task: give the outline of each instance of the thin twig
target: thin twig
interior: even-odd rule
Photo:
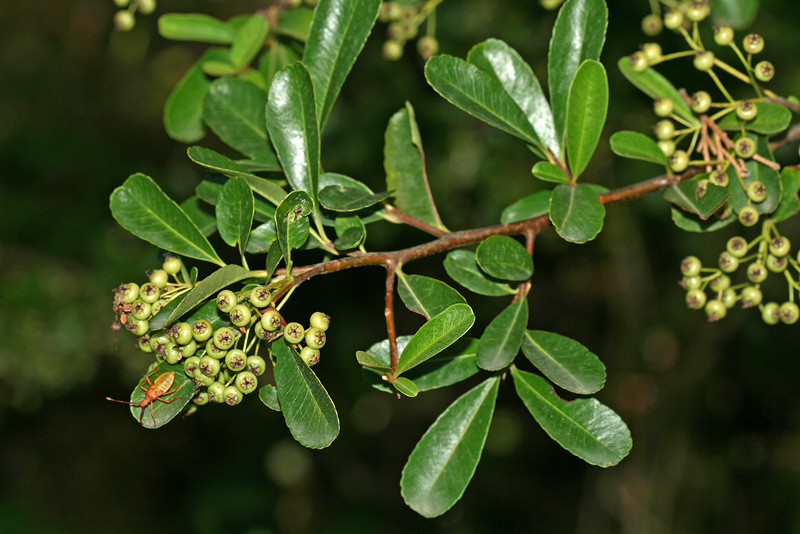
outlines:
[[[391,261],[387,261],[386,266],[385,310],[384,310],[390,349],[390,366],[392,370],[392,376],[396,375],[399,359],[396,337],[396,331],[393,306],[394,288],[395,277],[397,266],[397,262]]]
[[[392,205],[386,205],[385,210],[391,215],[395,216],[403,222],[409,225],[419,229],[429,234],[439,237],[447,234],[447,231],[423,221],[404,212]]]

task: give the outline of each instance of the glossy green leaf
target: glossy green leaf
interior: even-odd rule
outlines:
[[[576,73],[570,88],[567,105],[565,138],[570,170],[575,180],[586,168],[598,144],[606,119],[608,104],[608,82],[605,69],[602,64],[594,60],[586,60],[581,64]]]
[[[760,0],[715,0],[711,6],[712,19],[716,25],[727,25],[737,29],[744,29],[749,27],[755,19],[758,13]]]
[[[779,206],[772,217],[776,222],[780,222],[789,218],[800,212],[800,201],[798,198],[798,190],[800,190],[800,171],[796,168],[784,167],[781,172],[780,177],[782,188],[782,198]]]
[[[464,303],[458,303],[450,306],[443,311],[426,322],[413,336],[400,357],[397,370],[396,376],[420,364],[441,352],[465,334],[471,327],[476,319],[470,306]]]
[[[567,117],[567,102],[571,84],[581,64],[587,59],[598,60],[603,47],[608,20],[608,11],[604,0],[568,0],[561,8],[554,26],[549,50],[548,63],[549,88],[553,115],[557,133],[560,139],[565,132]]]
[[[172,199],[167,196],[151,178],[142,174],[134,174],[111,193],[110,206],[113,216],[121,226],[138,237],[168,251],[181,255],[221,265],[225,265],[206,238],[195,224]]]
[[[653,99],[664,98],[668,98],[674,102],[674,113],[686,120],[695,125],[699,124],[699,119],[694,115],[689,106],[672,83],[659,73],[653,68],[649,68],[642,72],[635,72],[631,66],[630,57],[624,56],[618,62],[618,67],[624,76],[635,86]]]
[[[206,203],[202,201],[196,196],[191,196],[180,204],[181,208],[200,230],[203,235],[207,237],[213,234],[216,230],[216,219],[214,209]]]
[[[366,237],[366,228],[360,218],[356,215],[338,217],[335,219],[334,226],[337,234],[337,238],[334,242],[334,246],[339,250],[348,250],[360,246]]]
[[[198,146],[194,146],[187,149],[187,154],[192,161],[210,170],[229,176],[240,176],[246,178],[251,178],[260,179],[260,178],[238,163],[231,159],[210,149]]]
[[[368,352],[361,351],[357,351],[356,356],[358,363],[363,366],[374,370],[382,374],[387,374],[391,373],[390,360],[388,357],[383,361],[377,358]],[[387,342],[387,356],[388,354],[388,340]],[[410,336],[405,336],[409,339],[410,339]]]
[[[522,343],[522,350],[526,357],[548,378],[557,385],[569,391],[581,394],[590,394],[600,390],[604,386],[606,377],[605,367],[598,357],[577,341],[558,334],[543,331],[527,330],[524,335]]]
[[[259,388],[259,399],[271,410],[280,412],[281,408],[276,387],[270,384],[267,384]]]
[[[303,61],[309,69],[317,98],[317,115],[319,124],[324,128],[331,110],[345,79],[362,49],[377,18],[381,0],[320,0],[316,8],[304,52]]]
[[[218,198],[216,209],[217,226],[220,236],[227,245],[234,246],[239,245],[241,252],[245,249],[252,226],[254,213],[254,200],[252,191],[244,178],[236,176],[226,182]]]
[[[546,161],[540,161],[534,165],[531,172],[537,178],[547,181],[559,183],[569,183],[569,179],[566,175],[561,167]]]
[[[276,73],[285,67],[300,60],[301,56],[296,50],[287,44],[281,41],[269,42],[269,46],[262,54],[259,61],[259,71],[262,75],[267,87],[269,87]]]
[[[308,215],[312,212],[312,199],[303,191],[292,191],[281,203],[276,210],[275,219],[276,223],[277,239],[286,263],[287,272],[291,272],[291,250],[299,247],[308,239],[309,229]]]
[[[710,232],[718,230],[731,224],[738,219],[734,216],[730,216],[725,219],[711,218],[706,221],[701,220],[695,216],[676,208],[671,208],[671,217],[676,226],[686,231],[699,233],[704,232]]]
[[[267,167],[271,170],[279,170],[278,161],[269,144],[264,117],[267,98],[267,93],[251,83],[235,78],[220,78],[213,83],[204,102],[204,119],[210,128],[227,144],[241,153],[258,160],[262,168]]]
[[[328,187],[341,187],[349,190],[353,189],[361,192],[362,196],[367,196],[375,194],[367,185],[360,181],[342,174],[334,173],[321,173],[319,181],[319,188],[320,192]],[[382,205],[375,204],[371,206],[363,209],[357,214],[364,224],[367,224],[379,220],[383,220],[385,217]],[[324,224],[328,226],[333,225],[336,218],[340,217],[340,213],[332,212],[325,210],[321,210],[320,217]]]
[[[207,277],[185,296],[177,307],[167,315],[160,312],[150,320],[150,330],[157,330],[168,327],[186,314],[229,285],[252,276],[250,271],[238,265],[230,264],[219,269]]]
[[[577,186],[559,185],[552,192],[549,211],[550,219],[559,235],[566,240],[575,243],[584,243],[595,238],[602,228],[605,212],[605,208],[598,198],[596,192],[587,184],[578,184]]]
[[[247,242],[246,252],[253,253],[259,253],[268,251],[272,244],[277,238],[277,233],[274,219],[272,219],[252,229],[249,239]]]
[[[481,337],[477,352],[477,363],[479,367],[492,371],[503,369],[513,361],[521,346],[528,319],[528,304],[526,298],[521,298],[511,304],[491,321]]]
[[[238,30],[230,48],[230,61],[233,66],[240,70],[250,64],[259,52],[263,46],[268,33],[268,23],[266,18],[262,14],[257,14],[249,17]]]
[[[438,228],[445,229],[441,221],[430,190],[425,167],[425,157],[413,107],[407,101],[406,106],[391,117],[385,133],[384,160],[387,189],[394,190],[395,204],[400,210]]]
[[[729,180],[728,188],[731,194],[729,202],[737,214],[743,206],[751,204],[761,214],[768,214],[777,209],[782,197],[782,186],[779,173],[773,169],[753,159],[746,161],[747,176],[741,177],[745,187],[754,181],[762,181],[767,189],[767,197],[761,202],[751,202],[736,176],[734,169],[728,168]],[[768,139],[764,136],[757,136],[749,133],[750,138],[755,140],[758,154],[770,161],[774,161],[774,157],[769,147]]]
[[[213,82],[205,75],[202,65],[208,61],[223,59],[227,57],[227,50],[211,49],[204,54],[188,71],[173,89],[165,104],[163,115],[163,119],[166,132],[173,139],[187,143],[195,142],[203,137],[206,131],[202,116],[204,100]]]
[[[305,8],[300,8],[288,9],[281,11],[278,25],[275,29],[275,33],[287,36],[305,42],[308,38],[314,13],[313,9]]]
[[[162,361],[149,378],[150,383],[154,382],[164,373],[174,373],[172,386],[167,390],[174,392],[161,396],[146,406],[142,407],[131,405],[130,410],[133,417],[142,424],[143,428],[154,429],[163,426],[172,420],[191,400],[197,388],[193,379],[188,378],[184,372],[182,364],[170,365]],[[143,377],[132,392],[130,402],[140,402],[144,399],[146,391],[150,388],[147,377]]]
[[[408,309],[420,314],[429,319],[437,315],[453,304],[466,302],[464,298],[453,288],[437,279],[418,275],[407,275],[401,270],[397,270],[397,279],[398,293]]]
[[[510,205],[502,211],[501,222],[504,224],[521,221],[548,214],[551,192],[550,190],[544,190],[529,195]]]
[[[314,100],[314,90],[308,70],[302,63],[296,63],[283,69],[276,74],[271,87],[267,107],[267,126],[279,160],[289,183],[293,189],[305,191],[312,200],[315,209],[317,205],[318,185],[320,169],[320,139]]]
[[[280,242],[276,239],[269,248],[265,262],[266,279],[271,279],[278,264],[283,257],[281,249]]]
[[[525,114],[494,75],[459,58],[447,55],[433,56],[426,64],[425,75],[428,82],[443,98],[464,111],[489,124],[534,145],[542,144]]]
[[[792,114],[788,108],[780,105],[768,102],[755,102],[758,112],[754,120],[743,122],[747,130],[759,134],[770,135],[782,132],[791,124]],[[735,113],[729,113],[717,123],[720,128],[727,131],[741,131],[743,121],[740,121]]]
[[[204,14],[170,13],[159,17],[158,24],[159,33],[165,38],[174,40],[203,42],[217,44],[228,44],[232,42],[236,33],[229,25],[220,20]]]
[[[628,454],[632,446],[630,431],[622,419],[612,410],[595,399],[577,399],[569,402],[557,397],[548,381],[538,375],[512,368],[512,373],[517,393],[540,426],[547,432],[549,436],[567,450],[590,464],[607,467],[617,464]]]
[[[329,395],[313,371],[304,363],[295,350],[282,339],[272,343],[272,350],[277,359],[274,372],[279,401],[286,423],[295,439],[305,447],[319,449],[329,446],[336,438],[340,429],[338,415]]]
[[[212,174],[207,176],[196,188],[197,196],[207,203],[215,207],[222,189],[230,178],[220,175]],[[266,222],[274,219],[275,206],[269,202],[259,194],[254,194],[254,206],[255,208],[254,219],[262,222]],[[256,177],[245,178],[252,189],[255,189],[252,184],[254,183],[259,186],[265,183],[281,192],[277,195],[285,196],[285,193],[278,187],[267,180]],[[263,186],[258,189],[263,190]]]
[[[501,296],[514,294],[515,290],[505,283],[491,279],[484,274],[478,266],[475,253],[467,250],[456,250],[449,252],[443,263],[443,264],[448,275],[459,284],[476,293],[489,296]]]
[[[530,278],[534,269],[532,257],[520,242],[510,237],[501,235],[496,235],[486,238],[478,247],[476,253],[476,259],[479,266],[482,270],[491,276],[505,280],[523,281]]]
[[[320,190],[319,197],[321,205],[327,209],[340,212],[351,212],[363,209],[382,201],[390,196],[393,192],[386,192],[371,194],[366,194],[360,189],[352,188],[340,185],[326,187]]]
[[[399,377],[391,383],[394,388],[399,392],[404,395],[408,397],[415,397],[419,394],[419,389],[414,382],[405,377]]]
[[[530,67],[515,50],[502,41],[495,39],[490,39],[473,47],[467,56],[467,61],[493,76],[523,112],[540,141],[540,148],[550,150],[557,159],[561,159],[561,146],[556,130],[550,106],[538,80]]]
[[[204,72],[210,76],[230,76],[236,73],[237,68],[226,59],[224,60],[210,60],[205,62],[202,67]]]
[[[727,188],[718,186],[710,183],[706,186],[706,193],[699,199],[696,192],[698,180],[709,175],[705,174],[691,180],[686,180],[670,187],[665,191],[664,199],[676,205],[684,210],[698,215],[700,219],[705,220],[722,207],[729,197],[731,196]]]
[[[631,159],[636,159],[663,165],[668,165],[668,160],[666,156],[655,141],[649,137],[638,132],[630,131],[621,131],[613,134],[610,139],[611,150],[619,156]]]
[[[401,480],[401,494],[408,505],[423,517],[435,517],[447,511],[461,498],[477,467],[489,429],[499,386],[499,377],[490,377],[455,400],[436,420],[422,437],[412,452],[403,470]]]

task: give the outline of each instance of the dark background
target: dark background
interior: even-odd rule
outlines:
[[[112,33],[113,3],[99,0],[0,2],[0,200],[3,216],[0,267],[0,532],[395,532],[751,533],[800,531],[800,421],[798,326],[765,327],[756,311],[733,310],[721,323],[709,324],[701,312],[686,311],[677,281],[679,259],[691,253],[712,264],[734,230],[691,236],[674,227],[660,195],[608,207],[605,231],[589,245],[566,245],[549,229],[537,241],[529,327],[555,331],[579,339],[606,362],[609,381],[597,397],[624,417],[634,437],[634,450],[617,468],[589,467],[548,438],[518,401],[508,380],[502,386],[486,450],[464,498],[443,517],[426,521],[404,505],[399,491],[400,471],[413,446],[435,417],[473,382],[399,401],[368,387],[353,356],[383,337],[382,270],[368,269],[317,278],[301,287],[287,309],[299,316],[323,309],[335,319],[318,373],[338,407],[342,435],[325,451],[309,451],[294,443],[280,416],[249,397],[237,409],[211,405],[154,433],[141,429],[123,407],[103,397],[126,398],[149,362],[124,331],[113,347],[111,289],[161,264],[160,253],[117,226],[108,211],[108,194],[134,171],[152,175],[173,199],[189,196],[203,173],[186,158],[185,146],[166,137],[161,120],[163,104],[171,88],[204,49],[202,45],[167,42],[155,32],[157,13],[201,11],[225,18],[264,7],[264,1],[161,1],[155,15],[140,18],[130,34]],[[434,192],[446,225],[455,230],[496,223],[504,206],[543,186],[529,175],[534,160],[523,144],[451,107],[424,83],[421,60],[409,45],[402,61],[387,64],[379,56],[386,25],[379,24],[343,89],[323,141],[324,168],[360,178],[378,190],[383,189],[382,140],[387,120],[408,99],[416,106]],[[530,0],[449,0],[441,6],[438,27],[443,52],[463,57],[472,45],[492,36],[504,39],[528,59],[544,85],[549,37],[555,16]],[[648,39],[638,30],[648,2],[610,1],[609,38],[603,56],[609,72],[611,99],[606,134],[584,178],[614,188],[656,175],[658,168],[612,157],[606,136],[623,128],[646,131],[655,120],[649,99],[630,86],[616,71],[616,60]],[[800,73],[796,68],[800,3],[766,0],[753,28],[767,39],[764,56],[778,68],[770,87],[785,96],[799,91]],[[398,249],[427,239],[419,231],[379,224],[370,228],[370,249]],[[686,61],[660,69],[680,87],[714,90]],[[464,292],[479,317],[475,336],[504,304]],[[440,256],[409,265],[407,272],[444,276]],[[404,310],[398,314],[401,333],[411,333],[420,320]],[[797,162],[796,143],[777,153],[782,162]],[[663,33],[659,39],[667,52],[681,46],[677,37]],[[781,229],[799,243],[796,220]]]

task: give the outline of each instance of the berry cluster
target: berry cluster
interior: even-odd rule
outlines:
[[[725,250],[719,255],[717,268],[704,267],[696,256],[688,256],[681,262],[682,279],[681,284],[686,290],[686,305],[692,309],[704,309],[709,321],[716,321],[724,318],[728,310],[741,301],[742,308],[759,307],[764,322],[771,325],[779,323],[794,324],[800,317],[800,308],[794,301],[795,291],[800,291],[800,282],[792,276],[791,269],[800,273],[800,253],[796,259],[791,256],[791,243],[785,236],[781,236],[773,224],[765,222],[762,234],[750,242],[738,235],[728,240]],[[773,302],[763,303],[761,286],[771,273],[783,275],[788,287],[788,300],[780,304]],[[732,286],[731,276],[742,268],[748,281]],[[706,290],[712,295],[709,300]]]
[[[403,5],[399,2],[387,1],[382,3],[379,13],[379,20],[388,24],[387,33],[388,37],[383,46],[383,55],[386,60],[397,60],[402,57],[404,48],[406,42],[417,37],[421,23],[428,18],[427,34],[417,41],[417,50],[421,57],[426,60],[438,52],[439,44],[434,35],[433,12],[427,2],[420,5]]]
[[[152,13],[156,7],[156,0],[113,0],[115,5],[120,8],[127,8],[119,10],[115,15],[114,23],[117,30],[122,31],[130,31],[135,25],[135,14],[137,11],[145,15]]]

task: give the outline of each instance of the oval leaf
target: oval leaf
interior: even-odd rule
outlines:
[[[366,236],[366,228],[364,224],[356,214],[351,216],[337,217],[334,222],[334,227],[338,236],[333,245],[339,250],[346,250],[354,248],[362,244]]]
[[[580,66],[570,87],[567,106],[566,129],[566,144],[569,163],[573,178],[576,179],[584,171],[596,148],[605,123],[608,105],[608,82],[605,69],[599,62],[592,60],[586,60]]]
[[[199,14],[168,13],[160,17],[158,21],[159,33],[165,38],[175,40],[194,41],[218,44],[228,44],[232,42],[236,33],[229,25],[222,21],[207,15]]]
[[[475,316],[470,306],[464,303],[458,303],[451,306],[425,323],[412,337],[399,359],[397,371],[395,376],[400,376],[403,372],[420,364],[446,349],[469,330],[475,321]]]
[[[464,303],[465,299],[454,289],[443,282],[433,278],[417,275],[407,275],[398,269],[397,277],[398,292],[405,305],[412,311],[420,314],[429,319],[437,315],[453,304]]]
[[[333,211],[344,212],[351,212],[363,209],[373,205],[389,197],[393,193],[389,192],[370,194],[366,194],[360,189],[347,187],[342,185],[335,185],[322,188],[319,195],[320,202],[322,206]]]
[[[250,236],[247,243],[246,252],[255,253],[259,253],[268,251],[272,244],[277,238],[276,226],[274,219],[272,219],[252,229]]]
[[[512,362],[519,351],[528,321],[528,306],[526,298],[520,298],[495,317],[487,327],[480,339],[477,354],[477,363],[481,368],[492,371],[503,369]]]
[[[266,406],[272,410],[277,411],[281,411],[280,403],[278,397],[277,388],[271,384],[267,384],[259,389],[259,398]]]
[[[456,250],[448,253],[443,264],[448,275],[454,280],[468,289],[476,293],[489,296],[501,296],[514,294],[515,290],[511,288],[508,284],[493,280],[487,277],[478,266],[475,253],[467,250]]]
[[[529,195],[510,205],[502,212],[501,221],[504,224],[525,220],[545,215],[549,212],[549,207],[551,192],[550,190],[544,190]]]
[[[274,372],[280,406],[287,425],[295,439],[305,447],[319,449],[329,446],[338,435],[340,427],[338,416],[334,405],[325,389],[315,374],[303,361],[292,347],[288,346],[281,338],[272,344],[272,350],[277,359]]]
[[[419,389],[414,382],[409,379],[405,377],[399,377],[392,382],[392,386],[399,392],[404,395],[408,397],[415,397],[419,394]]]
[[[275,218],[278,243],[285,259],[287,272],[291,271],[292,262],[290,254],[292,249],[300,247],[307,239],[309,232],[309,225],[307,216],[312,212],[312,199],[303,191],[292,191],[280,204],[276,209]]]
[[[774,214],[773,219],[778,222],[788,219],[800,211],[800,199],[798,199],[798,190],[800,190],[800,170],[796,168],[784,167],[781,172],[780,178],[782,185],[782,199],[778,208]]]
[[[532,276],[534,267],[532,258],[524,246],[516,240],[507,236],[498,235],[490,237],[481,242],[476,251],[476,260],[481,269],[491,276],[506,280],[524,281]]]
[[[534,165],[531,172],[537,178],[547,181],[559,183],[569,183],[569,180],[563,169],[552,163],[544,161],[540,161]]]
[[[549,211],[550,219],[560,236],[568,241],[576,243],[584,243],[595,238],[602,228],[605,210],[596,193],[588,184],[578,184],[577,186],[559,185],[552,192]]]
[[[241,70],[248,65],[255,57],[263,46],[268,32],[268,26],[267,19],[261,14],[251,16],[244,22],[238,30],[230,49],[229,56],[231,64],[238,70]]]
[[[621,131],[613,134],[610,139],[610,145],[613,152],[622,157],[641,160],[662,165],[668,165],[668,160],[666,156],[655,141],[645,135],[638,132],[630,131]]]
[[[148,405],[143,407],[131,405],[130,410],[132,416],[141,423],[144,428],[153,429],[163,426],[172,420],[191,400],[197,388],[194,380],[187,377],[182,364],[170,365],[162,361],[157,368],[149,377],[150,384],[154,382],[164,373],[174,373],[173,382],[169,390],[173,392],[159,397]],[[151,387],[148,383],[148,377],[143,377],[132,392],[130,402],[137,403],[143,400],[147,390]]]
[[[522,343],[522,350],[526,357],[543,373],[553,382],[566,390],[581,394],[590,394],[600,390],[604,385],[606,377],[605,367],[598,357],[577,341],[554,333],[539,331],[527,330],[524,335]]]
[[[714,213],[719,210],[731,195],[726,188],[709,183],[706,187],[706,192],[702,197],[698,198],[697,193],[697,184],[700,179],[707,178],[707,173],[691,180],[686,180],[670,187],[665,191],[664,199],[677,205],[683,209],[699,216],[701,220],[706,220]]]
[[[758,112],[754,120],[748,121],[740,121],[735,113],[729,113],[718,122],[718,126],[724,130],[731,131],[741,131],[743,122],[747,130],[755,133],[767,135],[779,133],[785,130],[791,122],[792,114],[788,108],[780,105],[768,102],[755,102]]]
[[[136,174],[129,177],[124,184],[113,191],[110,198],[110,208],[114,217],[120,225],[138,237],[163,249],[184,256],[222,265],[224,264],[206,238],[195,224],[177,204],[165,194],[151,178],[142,174]]]
[[[606,467],[619,463],[629,452],[632,446],[632,441],[629,429],[622,419],[613,411],[595,399],[579,399],[569,402],[563,400],[555,395],[550,384],[543,378],[537,375],[512,368],[512,373],[517,393],[540,426],[557,442],[567,450],[590,464]]]
[[[683,211],[676,208],[671,208],[671,217],[676,226],[686,231],[693,232],[710,232],[718,230],[738,220],[737,217],[730,216],[725,219],[710,218],[709,220],[704,221]]]
[[[671,82],[659,73],[653,68],[648,68],[642,72],[635,72],[632,67],[630,62],[630,58],[626,56],[621,58],[618,62],[618,68],[627,79],[635,86],[653,99],[664,98],[670,99],[674,104],[674,113],[686,120],[695,125],[699,124],[699,119],[694,115],[689,106]]]
[[[219,195],[216,210],[217,227],[221,238],[230,246],[235,246],[238,242],[241,252],[245,250],[249,237],[254,215],[254,199],[252,191],[244,177],[234,177],[227,181]]]
[[[408,505],[424,517],[435,517],[444,513],[461,498],[477,467],[490,426],[498,390],[499,377],[491,377],[458,398],[441,414],[421,438],[412,452],[403,470],[401,480],[401,494]]]

